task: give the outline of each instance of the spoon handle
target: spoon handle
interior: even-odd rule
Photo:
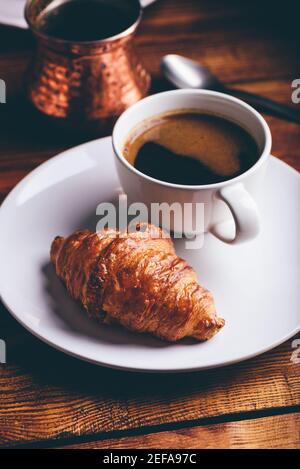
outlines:
[[[240,90],[225,88],[227,89],[221,90],[224,92],[244,100],[254,107],[265,113],[278,116],[291,121],[298,123],[300,123],[300,110],[291,107],[274,101],[261,96],[244,91]]]

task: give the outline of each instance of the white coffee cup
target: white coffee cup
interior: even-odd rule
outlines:
[[[238,243],[253,239],[258,234],[260,226],[260,219],[257,204],[257,194],[262,181],[271,150],[271,132],[264,118],[253,108],[239,99],[217,92],[205,90],[176,90],[159,93],[146,98],[133,105],[120,116],[115,125],[112,136],[117,171],[124,191],[131,201],[144,202],[148,208],[153,203],[160,203],[164,202],[171,204],[178,202],[182,205],[188,203],[204,203],[204,216],[200,228],[196,227],[196,233],[211,232],[220,239],[228,243]],[[197,110],[224,118],[237,124],[246,130],[255,140],[259,149],[259,158],[252,167],[237,177],[222,182],[205,185],[185,185],[169,183],[155,179],[139,171],[127,161],[123,155],[123,147],[131,131],[139,124],[146,119],[175,110]],[[180,231],[181,226],[175,226],[171,228],[176,232]],[[233,221],[235,225],[235,233],[231,234]],[[197,220],[191,220],[193,227]]]

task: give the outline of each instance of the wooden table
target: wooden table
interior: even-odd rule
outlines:
[[[100,448],[209,448],[284,447],[295,448],[300,446],[300,364],[291,363],[292,339],[272,351],[252,360],[226,368],[184,375],[144,375],[119,372],[101,368],[78,361],[54,350],[34,338],[13,320],[2,305],[0,311],[0,338],[7,342],[7,365],[0,365],[0,441],[2,446],[10,446]],[[271,17],[266,16],[262,1],[172,0],[160,0],[147,10],[137,38],[137,42],[142,59],[153,76],[153,90],[164,89],[166,85],[159,75],[159,60],[164,53],[180,53],[199,60],[213,71],[227,84],[259,93],[287,104],[291,103],[291,80],[299,77],[299,38],[297,31],[280,10]],[[0,194],[2,199],[17,182],[36,166],[62,150],[79,142],[78,138],[55,134],[33,118],[19,96],[22,76],[33,48],[33,42],[29,32],[0,27],[0,77],[6,80],[8,88],[7,104],[0,106]],[[300,170],[300,125],[285,122],[274,117],[266,117],[273,133],[273,154]]]

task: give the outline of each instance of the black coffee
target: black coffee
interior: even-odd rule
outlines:
[[[130,27],[137,19],[139,14],[139,9],[136,1],[110,0],[66,0],[65,2],[55,7],[51,8],[51,4],[41,13],[37,23],[37,29],[46,34],[61,39],[71,41],[92,41],[104,39],[118,34]]]
[[[186,185],[202,185],[220,182],[236,177],[246,171],[257,161],[259,154],[257,145],[253,138],[241,127],[220,117],[192,112],[177,112],[179,113],[160,116],[144,122],[129,136],[124,148],[124,156],[135,168],[147,175],[159,180]]]

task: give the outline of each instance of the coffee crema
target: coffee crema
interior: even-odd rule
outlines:
[[[203,185],[221,182],[231,179],[245,172],[258,160],[259,152],[256,142],[245,130],[238,125],[221,117],[193,111],[179,111],[175,113],[169,113],[146,120],[134,129],[127,139],[123,151],[124,156],[128,162],[141,172],[155,179],[176,184],[189,185]]]

